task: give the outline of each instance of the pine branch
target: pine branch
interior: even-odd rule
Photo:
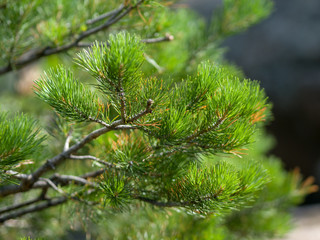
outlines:
[[[85,179],[94,178],[101,175],[109,169],[105,168],[103,169],[98,170],[91,172],[87,173],[81,176],[81,177]]]
[[[186,138],[186,141],[190,143],[193,140],[202,135],[211,131],[212,131],[217,128],[224,122],[225,118],[225,116],[221,118],[220,118],[211,126],[200,131],[193,134]]]
[[[167,33],[164,37],[155,38],[143,39],[141,41],[147,44],[156,43],[167,41],[170,41],[174,40],[174,36],[170,34]]]
[[[0,214],[1,214],[14,210],[30,205],[39,201],[41,200],[37,197],[37,198],[27,201],[26,201],[22,203],[16,204],[0,209]]]
[[[25,180],[27,179],[29,175],[27,174],[23,174],[15,171],[9,170],[5,172],[6,174],[10,175],[14,178],[20,180]]]
[[[94,201],[94,203],[83,200],[78,198],[77,196],[79,192],[75,192],[70,196],[64,196],[52,198],[47,199],[41,194],[38,199],[34,199],[34,203],[35,203],[33,206],[28,207],[0,216],[0,224],[5,222],[5,221],[19,217],[20,217],[29,213],[36,212],[52,207],[65,203],[70,199],[84,203],[91,205],[96,204]],[[24,206],[27,206],[33,204],[29,201],[19,204],[17,204],[15,209],[10,210],[10,211],[18,209]],[[85,193],[88,195],[92,193],[90,190]],[[44,202],[37,204],[36,203],[42,201]]]
[[[6,214],[2,216],[0,216],[0,223],[4,223],[6,221],[10,219],[14,219],[15,218],[20,217],[26,214],[39,211],[65,203],[68,199],[67,197],[63,196],[61,197],[59,197],[47,199],[40,203],[20,210],[15,211],[11,213]],[[31,204],[26,204],[29,205]]]
[[[74,41],[75,43],[76,44],[83,39],[89,36],[102,30],[104,30],[108,28],[112,25],[116,23],[133,10],[143,3],[146,0],[140,0],[134,5],[127,7],[125,11],[117,16],[117,13],[113,15],[116,17],[113,17],[108,21],[105,23],[96,27],[90,29],[81,33],[80,34],[76,40]]]
[[[91,25],[95,23],[110,17],[114,17],[120,13],[125,7],[122,3],[118,8],[118,9],[113,10],[109,12],[103,14],[95,18],[87,20],[86,23],[86,25]]]
[[[140,196],[135,197],[136,199],[141,201],[146,202],[155,206],[162,207],[181,207],[185,205],[183,203],[175,202],[159,202],[159,201],[144,197]]]
[[[152,113],[152,109],[151,108],[154,102],[152,99],[148,99],[146,107],[147,108],[136,115],[132,117],[127,120],[127,123],[130,123],[135,121],[145,115],[149,113]]]
[[[50,179],[44,178],[39,178],[39,179],[44,181],[52,188],[59,193],[63,195],[67,195],[67,193],[66,193],[62,190],[58,188],[55,184],[56,183],[53,183]]]
[[[59,182],[63,186],[67,185],[68,182],[73,182],[77,184],[84,185],[88,185],[93,187],[97,187],[98,186],[94,183],[87,181],[84,177],[80,177],[71,175],[66,175],[54,174],[51,179],[55,182]]]
[[[71,42],[61,46],[55,47],[47,47],[30,51],[22,55],[17,61],[8,63],[7,66],[0,67],[0,75],[11,71],[17,68],[20,68],[43,57],[59,53],[64,52],[72,48],[77,47],[79,42],[84,39],[94,34],[103,30],[107,29],[116,23],[144,2],[144,0],[139,0],[135,5],[123,7],[127,10],[122,12],[122,13],[118,15],[119,11],[115,11],[111,18],[106,22],[100,25],[87,30],[82,32]]]
[[[108,128],[101,128],[92,132],[89,134],[79,142],[75,144],[66,150],[52,158],[46,161],[46,163],[41,166],[30,175],[19,185],[12,185],[4,186],[0,188],[0,197],[4,197],[15,193],[28,191],[32,186],[39,178],[40,176],[49,171],[56,168],[60,163],[69,158],[71,154],[76,152],[88,143],[100,136],[108,132],[113,130],[126,129],[132,129],[137,127],[126,125],[120,125],[120,123],[114,123]]]
[[[121,85],[121,79],[119,79],[119,96],[121,107],[121,116],[122,124],[125,124],[126,122],[126,100],[125,93]]]
[[[22,203],[14,204],[10,206],[5,207],[1,209],[0,210],[0,214],[1,214],[15,210],[32,204],[38,202],[42,200],[45,200],[46,197],[45,197],[47,190],[48,189],[44,188],[38,197],[34,199],[26,201]]]
[[[167,34],[163,37],[155,38],[151,38],[143,39],[140,41],[147,44],[151,44],[163,42],[172,41],[174,40],[174,36],[170,34]],[[77,47],[82,48],[86,48],[91,47],[95,44],[94,43],[80,42],[77,45]],[[98,43],[101,45],[102,45],[102,43]]]
[[[72,138],[72,134],[71,136],[72,132],[72,130],[70,130],[67,135],[67,136],[64,146],[63,151],[67,151],[69,148],[70,142]]]
[[[139,127],[128,125],[120,125],[122,121],[114,121],[109,127],[101,128],[92,132],[82,139],[82,140],[66,150],[52,158],[46,161],[46,163],[41,166],[30,175],[23,177],[28,177],[21,180],[23,180],[20,185],[7,185],[0,188],[0,197],[3,197],[20,192],[25,192],[32,188],[32,185],[45,173],[51,170],[56,168],[60,163],[69,158],[72,154],[76,152],[80,149],[85,145],[98,137],[108,132],[113,130],[126,129],[136,129]],[[68,136],[66,141],[65,148],[68,147],[70,139]],[[147,113],[139,114],[133,118],[137,119]]]
[[[81,117],[86,118],[90,121],[93,122],[98,123],[106,127],[108,127],[111,126],[102,120],[95,118],[91,116],[87,116],[80,111],[75,107],[74,108],[75,112],[77,112]]]
[[[104,165],[108,167],[115,167],[117,166],[113,164],[102,160],[96,157],[89,155],[77,156],[79,155],[72,155],[71,154],[70,159],[77,160],[92,160],[99,163]]]
[[[41,188],[45,188],[52,187],[51,183],[56,184],[58,184],[62,186],[66,186],[67,185],[72,181],[76,184],[85,185],[96,186],[95,184],[87,181],[86,178],[88,178],[87,175],[88,174],[90,175],[92,173],[88,173],[81,177],[70,175],[61,175],[57,173],[48,179],[46,178],[41,178],[32,185],[32,189]],[[31,175],[26,174],[22,174],[14,171],[8,170],[10,171],[6,171],[6,173],[12,175],[12,178],[13,177],[22,181],[29,181],[27,180],[31,178]],[[110,163],[105,162],[101,160],[100,161],[100,162],[109,167],[116,167],[116,166]],[[84,156],[85,158],[74,158],[76,159],[89,159],[88,156]],[[49,182],[46,180],[49,180],[53,182]]]

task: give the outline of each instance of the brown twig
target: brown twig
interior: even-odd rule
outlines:
[[[195,133],[187,137],[186,140],[188,142],[190,142],[200,136],[213,130],[217,128],[224,122],[225,118],[226,117],[221,117],[223,118],[220,118],[211,126]]]
[[[163,37],[155,38],[151,38],[143,39],[140,41],[147,44],[151,44],[163,42],[170,41],[174,40],[174,36],[170,35],[172,34],[167,34]],[[77,47],[82,48],[92,47],[95,44],[93,43],[83,42],[79,42],[77,45]],[[102,45],[102,42],[97,43],[100,45]]]
[[[65,196],[61,196],[63,197],[58,197],[44,200],[43,202],[34,205],[26,208],[20,209],[16,211],[0,216],[0,223],[3,223],[8,220],[23,216],[23,215],[34,212],[43,210],[44,209],[59,205],[66,202],[69,199]]]
[[[91,25],[95,23],[110,17],[113,17],[117,15],[124,9],[124,5],[122,3],[118,8],[118,9],[113,10],[109,12],[103,14],[95,18],[87,20],[86,23],[86,25]]]
[[[127,120],[127,123],[130,123],[135,121],[145,115],[149,113],[152,113],[152,109],[151,109],[154,102],[152,99],[148,99],[146,107],[147,108],[136,115],[132,117]]]
[[[17,211],[10,212],[1,216],[0,217],[0,223],[3,223],[8,220],[23,216],[24,215],[30,213],[39,211],[55,206],[62,204],[66,202],[70,199],[82,202],[88,204],[92,205],[96,203],[94,203],[85,201],[77,197],[78,192],[74,192],[71,196],[64,196],[47,199],[45,198],[41,198],[41,194],[40,197],[36,200],[37,199],[33,200],[36,201],[34,203],[40,202],[40,203],[21,209],[17,209],[22,205],[27,206],[33,204],[28,202],[32,202],[30,201],[23,203],[21,203],[19,207],[15,209],[11,209],[10,211],[12,210],[16,210]],[[92,193],[92,191],[96,191],[94,190],[89,190],[85,193],[88,195]]]
[[[140,196],[135,197],[136,199],[141,201],[146,202],[155,206],[162,207],[181,207],[186,205],[186,204],[178,202],[161,202],[148,198]]]
[[[0,210],[0,214],[1,214],[14,210],[30,205],[39,201],[41,201],[38,197],[37,198],[23,202],[24,203],[14,204],[10,206],[6,207],[5,207],[1,209]]]
[[[86,159],[92,160],[99,163],[104,165],[108,167],[116,167],[116,165],[115,164],[104,161],[94,156],[88,155],[84,155],[80,156],[76,155],[72,155],[68,158],[75,160],[88,160]]]
[[[168,33],[163,37],[155,38],[146,39],[142,39],[141,41],[148,44],[155,43],[163,42],[166,41],[170,41],[174,40],[174,36]]]

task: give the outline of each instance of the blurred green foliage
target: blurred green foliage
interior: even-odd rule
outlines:
[[[138,107],[131,109],[136,114],[150,96],[157,102],[163,100],[166,104],[154,107],[163,121],[161,130],[145,127],[159,138],[162,147],[169,143],[179,146],[181,140],[195,131],[197,126],[204,127],[213,119],[223,115],[227,111],[215,112],[216,107],[226,111],[230,100],[236,108],[227,110],[238,117],[239,109],[243,119],[233,125],[232,120],[222,123],[221,130],[230,125],[235,126],[226,134],[209,135],[196,140],[200,143],[215,143],[214,150],[197,155],[195,163],[187,162],[185,153],[177,154],[175,160],[169,164],[156,158],[150,163],[157,173],[168,167],[174,170],[166,177],[177,182],[172,192],[164,179],[145,178],[145,182],[136,180],[142,177],[148,165],[143,161],[148,155],[142,149],[147,139],[137,133],[123,134],[108,133],[80,150],[79,155],[91,152],[125,170],[125,174],[136,181],[137,187],[146,187],[148,181],[166,191],[158,194],[171,200],[197,201],[197,196],[218,193],[224,185],[224,195],[216,201],[191,208],[187,211],[180,207],[160,208],[132,200],[128,201],[132,189],[127,178],[116,170],[102,177],[99,184],[101,193],[93,192],[88,198],[93,201],[99,199],[105,204],[94,207],[73,200],[64,205],[25,216],[0,228],[1,236],[8,240],[30,235],[22,239],[140,239],[265,239],[284,234],[291,226],[289,209],[302,201],[304,196],[315,188],[309,183],[302,184],[301,176],[297,172],[289,173],[284,171],[279,159],[265,156],[272,145],[270,138],[256,128],[263,128],[260,122],[258,127],[246,128],[245,121],[260,121],[267,103],[262,92],[257,84],[243,79],[243,72],[223,59],[224,50],[219,46],[223,39],[245,29],[268,16],[272,9],[272,2],[267,0],[224,0],[221,8],[217,9],[209,25],[190,9],[182,9],[168,1],[155,1],[149,0],[111,27],[87,38],[87,42],[97,41],[93,47],[78,54],[78,60],[74,60],[76,49],[42,59],[37,67],[48,72],[38,82],[39,96],[64,117],[81,122],[91,116],[100,116],[107,124],[121,113],[114,90],[100,79],[98,87],[108,98],[112,105],[108,113],[101,113],[100,108],[93,100],[99,97],[90,91],[96,86],[95,78],[101,77],[101,73],[111,79],[117,79],[121,62],[130,67],[128,71],[124,71],[124,89],[136,89],[127,98],[136,99]],[[13,63],[30,50],[57,47],[67,44],[83,32],[100,24],[87,21],[119,7],[121,1],[86,0],[55,1],[33,0],[1,0],[0,5],[0,33],[1,43],[0,66]],[[36,99],[32,93],[22,97],[17,87],[19,74],[15,72],[0,77],[1,94],[0,98],[1,110],[17,112],[27,112],[37,117],[50,135],[45,142],[51,147],[46,150],[38,150],[32,166],[22,164],[15,169],[28,174],[45,159],[60,153],[64,140],[73,128],[72,144],[78,142],[86,132],[96,129],[91,125],[69,123],[49,112],[49,108]],[[92,167],[102,167],[99,162],[69,161],[58,167],[66,174],[80,175]],[[141,47],[137,40],[161,37],[168,33],[174,35],[174,41],[148,44],[142,47],[145,51],[132,51]],[[205,109],[199,118],[191,113],[210,101],[208,95],[202,94],[204,89],[221,89],[212,97],[211,108]],[[99,44],[108,40],[111,46],[116,48],[117,55],[98,55],[109,49],[106,45]],[[21,195],[0,200],[2,207],[22,199]],[[63,191],[70,193],[77,191],[82,194],[80,186],[67,186]],[[26,200],[38,194],[38,189],[23,195]],[[159,88],[168,89],[173,86],[171,95],[166,97]],[[49,67],[55,67],[61,63],[70,70],[61,67],[56,70],[47,71]],[[229,134],[236,134],[240,142],[229,140]],[[181,117],[187,109],[189,113],[187,121]],[[119,52],[127,52],[124,59],[119,58]],[[40,143],[31,136],[30,140],[36,146]],[[88,73],[79,70],[77,64],[87,69]],[[28,126],[34,122],[30,120],[23,131],[28,132]],[[74,105],[79,109],[76,114],[71,110]],[[114,36],[123,30],[129,34]],[[224,148],[227,143],[234,145],[231,149]],[[123,4],[134,4],[134,1],[126,0]],[[154,147],[160,142],[149,140]],[[56,94],[55,87],[65,91]],[[2,121],[2,125],[9,126],[10,122]],[[199,63],[205,60],[211,60],[204,63],[198,68]],[[198,99],[189,106],[190,99]],[[53,190],[48,196],[57,196]],[[74,95],[70,96],[69,89],[73,89]],[[216,82],[210,82],[213,74]],[[133,34],[140,37],[130,39]],[[230,154],[223,155],[221,149]],[[216,212],[206,211],[215,208]],[[244,144],[248,150],[241,149]],[[198,208],[202,214],[196,214]]]

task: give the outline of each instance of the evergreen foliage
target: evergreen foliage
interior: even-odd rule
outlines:
[[[44,138],[40,136],[40,130],[36,122],[29,117],[22,114],[11,117],[8,116],[8,113],[1,112],[0,115],[0,167],[1,165],[0,173],[0,177],[6,177],[4,173],[8,170],[12,169],[15,165],[24,160],[28,159],[35,151],[39,151],[39,147]]]
[[[77,122],[88,121],[98,121],[99,119],[107,121],[104,116],[105,109],[102,103],[99,102],[98,96],[80,82],[74,79],[72,72],[61,67],[51,70],[43,76],[42,81],[37,81],[37,90],[36,94],[53,108],[63,117],[69,120]]]
[[[267,151],[259,149],[259,134],[266,120],[270,119],[270,104],[258,82],[246,79],[240,70],[224,61],[219,43],[226,37],[244,29],[266,17],[272,9],[272,3],[267,0],[224,0],[208,26],[194,14],[167,1],[111,1],[106,4],[104,0],[64,1],[0,1],[0,35],[3,42],[0,64],[0,73],[6,73],[43,57],[82,48],[72,61],[51,67],[35,82],[34,91],[38,98],[48,104],[55,111],[55,122],[49,129],[46,141],[36,122],[21,114],[9,119],[9,113],[0,113],[0,171],[3,181],[0,187],[0,222],[5,224],[15,217],[25,219],[30,229],[35,229],[38,235],[22,230],[25,236],[53,239],[68,239],[69,224],[65,221],[73,216],[77,230],[81,222],[88,238],[143,239],[233,239],[272,236],[285,232],[287,224],[281,227],[276,220],[281,216],[288,220],[287,208],[300,202],[306,194],[315,190],[310,180],[301,185],[302,181],[299,173],[287,174],[277,160],[264,158]],[[18,237],[11,229],[0,229],[3,234]],[[23,167],[21,163],[31,157],[34,161],[29,167]],[[47,209],[60,205],[59,219],[55,210]],[[20,196],[25,200],[18,203],[11,200]],[[262,146],[268,141],[264,136]]]

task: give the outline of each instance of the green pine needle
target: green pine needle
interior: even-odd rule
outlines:
[[[52,69],[45,73],[40,80],[36,81],[35,93],[36,93],[38,97],[53,107],[58,114],[70,121],[80,122],[89,121],[93,121],[97,122],[102,121],[109,122],[108,115],[108,109],[99,99],[96,93],[92,92],[89,88],[81,83],[73,77],[73,73],[61,66],[56,69]]]
[[[22,114],[20,115],[16,114],[13,118],[9,117],[7,113],[0,112],[0,162],[1,170],[6,170],[12,167],[16,164],[31,157],[32,153],[36,152],[39,148],[40,144],[44,141],[44,137],[40,135],[40,129],[36,122],[29,117]]]

